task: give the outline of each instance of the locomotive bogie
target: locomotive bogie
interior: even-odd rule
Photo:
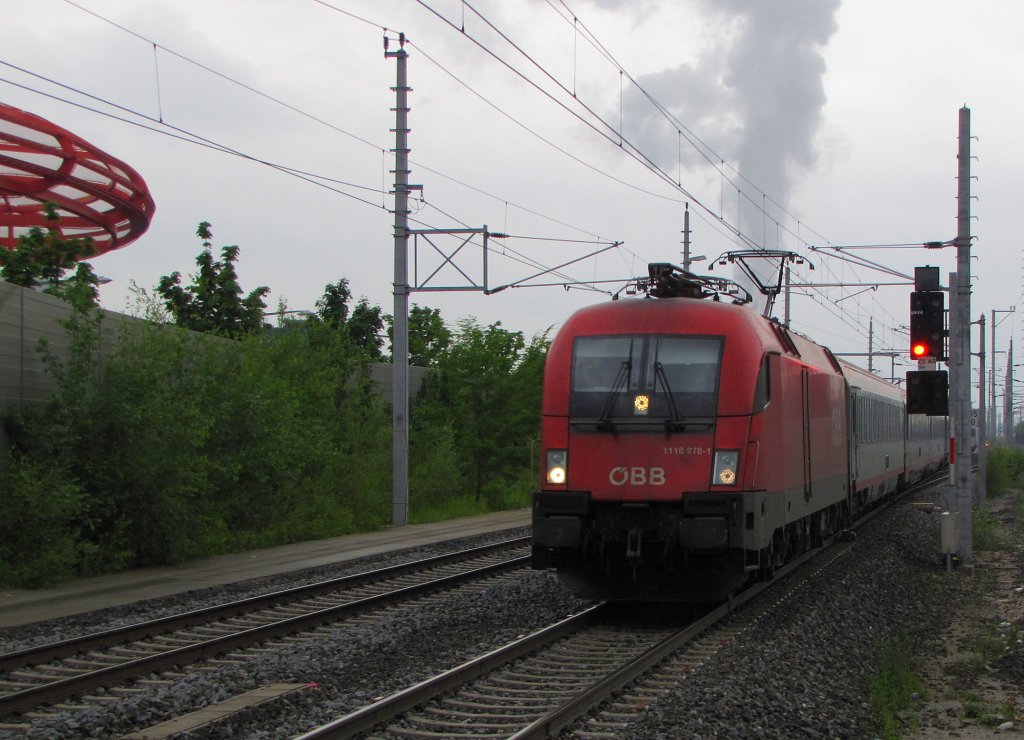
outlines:
[[[819,544],[838,530],[844,520],[843,503],[815,510],[807,506],[800,491],[778,495],[761,492],[690,495],[677,504],[652,503],[614,504],[595,502],[582,492],[535,496],[533,566],[539,568],[557,567],[564,579],[579,595],[603,598],[670,600],[705,600],[722,598],[752,578],[763,578],[794,555]]]

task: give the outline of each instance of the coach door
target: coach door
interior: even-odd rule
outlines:
[[[849,459],[850,469],[850,479],[855,483],[859,478],[860,438],[862,418],[862,410],[857,387],[848,386],[847,398]],[[853,493],[851,485],[851,497]]]
[[[801,371],[802,422],[802,434],[804,494],[805,501],[809,501],[812,493],[811,486],[811,433],[810,424],[811,416],[810,393],[810,377],[808,369],[804,367]]]

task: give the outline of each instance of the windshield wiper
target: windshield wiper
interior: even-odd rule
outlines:
[[[666,393],[668,406],[672,417],[664,420],[666,432],[695,427],[708,427],[713,426],[713,419],[694,417],[684,418],[680,413],[673,393],[668,380],[667,375],[661,362],[656,361],[654,364],[655,376],[661,383]]]
[[[610,421],[610,417],[617,397],[627,385],[628,380],[631,370],[631,361],[627,360],[622,362],[612,386],[605,400],[601,415],[598,420],[598,428],[602,430],[612,430],[615,428]]]
[[[668,405],[671,415],[671,419],[666,421],[666,428],[671,429],[673,423],[682,420],[676,405],[674,395],[671,388],[663,365],[659,360],[654,363],[655,377],[660,381],[665,391]]]

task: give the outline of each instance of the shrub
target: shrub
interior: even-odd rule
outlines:
[[[986,457],[986,494],[990,497],[1000,497],[1004,495],[1012,488],[1024,488],[1024,449],[1001,446],[994,446],[988,450]]]
[[[193,557],[373,529],[392,521],[391,413],[368,374],[374,350],[328,321],[283,321],[280,328],[250,334],[237,340],[185,331],[162,321],[158,305],[142,306],[149,320],[122,325],[116,350],[99,355],[100,316],[84,304],[64,326],[69,336],[70,356],[62,360],[47,352],[45,360],[59,387],[49,402],[7,419],[16,449],[0,498],[5,516],[0,529],[0,580],[10,585],[32,586],[129,567],[177,563]],[[437,350],[443,361],[423,397],[412,404],[410,444],[411,520],[421,521],[528,505],[533,482],[528,466],[539,421],[540,385],[546,338],[526,344],[520,334],[465,322],[457,343]]]
[[[87,498],[80,484],[62,469],[41,467],[26,459],[10,459],[5,469],[0,472],[0,509],[5,514],[0,520],[0,584],[33,588],[49,586],[69,578],[76,572],[80,556],[81,515],[88,507]]]

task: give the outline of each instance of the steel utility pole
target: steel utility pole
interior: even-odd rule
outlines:
[[[996,322],[996,309],[992,309],[991,326],[991,349],[992,357],[991,366],[989,370],[990,375],[989,392],[991,415],[991,420],[989,437],[993,439],[997,436],[997,415],[995,397],[995,364],[996,342],[995,338]]]
[[[1013,421],[1013,340],[1011,339],[1009,343],[1004,397],[1004,438],[1008,443],[1012,443],[1014,438]]]
[[[873,358],[874,354],[873,345],[873,317],[869,319],[868,349],[868,372],[874,373],[874,367]]]
[[[962,365],[959,355],[960,348],[957,302],[959,297],[956,287],[958,283],[956,272],[949,272],[948,277],[950,303],[948,311],[949,349],[947,364],[949,374],[948,397],[948,418],[950,439],[949,482],[946,492],[946,504],[947,510],[961,516],[957,496],[958,490],[957,483],[959,471],[956,464],[957,455],[960,451],[962,441],[957,424],[960,407],[958,396],[960,390],[957,374]]]
[[[1009,309],[991,309],[991,316],[991,366],[989,371],[990,377],[989,382],[990,402],[989,406],[990,412],[989,438],[995,440],[1000,436],[999,417],[996,401],[996,363],[995,356],[997,352],[995,331],[997,326],[996,313],[1015,313],[1015,305]]]
[[[404,49],[404,33],[399,36],[400,49],[388,52],[388,38],[384,39],[385,57],[397,59],[396,106],[392,110],[396,113],[395,139],[394,198],[394,296],[392,356],[393,481],[393,525],[403,526],[408,523],[409,490],[408,485],[408,381],[409,377],[408,364],[408,214],[409,175],[408,160],[408,118],[407,53]]]
[[[791,267],[787,262],[785,269],[785,282],[784,305],[784,325],[787,329],[790,328],[791,318]]]
[[[987,453],[986,446],[987,440],[986,375],[986,341],[985,330],[986,318],[983,312],[976,323],[980,325],[980,350],[978,354],[979,360],[979,381],[978,385],[979,409],[976,426],[978,450],[978,489],[975,500],[979,508],[984,506],[986,496],[987,476]]]
[[[682,266],[685,271],[691,271],[692,263],[705,260],[705,254],[693,255],[691,249],[691,236],[689,206],[687,201],[684,211],[683,245],[682,258],[683,256]]]
[[[394,304],[392,348],[393,484],[393,525],[403,526],[408,523],[409,499],[409,332],[408,318],[410,293],[418,291],[474,290],[489,294],[487,264],[489,234],[487,228],[413,229],[408,228],[408,196],[411,191],[422,190],[422,185],[409,184],[408,105],[407,65],[408,53],[404,50],[405,36],[403,32],[398,36],[399,50],[389,51],[389,37],[384,38],[385,57],[397,60],[396,85],[392,89],[396,95],[396,103],[392,111],[396,113],[395,134],[394,203]],[[423,237],[441,257],[441,265],[422,281],[415,270],[411,284],[408,265],[410,235],[416,240]],[[483,235],[482,256],[482,282],[478,284],[453,262],[458,252],[477,234]],[[427,286],[447,264],[469,281],[470,285],[453,287]],[[466,235],[465,242],[448,254],[429,239],[437,235]],[[414,241],[414,265],[418,264],[416,242]]]
[[[690,247],[691,249],[690,235],[691,233],[689,221],[690,215],[687,201],[684,208],[683,249],[683,262],[682,266],[685,271],[690,271],[691,260]]]
[[[965,106],[959,110],[958,180],[957,211],[957,283],[950,283],[950,291],[956,290],[955,315],[951,314],[951,327],[955,328],[956,352],[951,370],[956,376],[955,404],[952,408],[954,418],[956,445],[954,465],[954,479],[957,507],[960,513],[960,560],[970,560],[973,556],[972,529],[973,479],[971,465],[970,435],[971,362],[969,320],[971,305],[970,253],[971,243],[970,110]]]

